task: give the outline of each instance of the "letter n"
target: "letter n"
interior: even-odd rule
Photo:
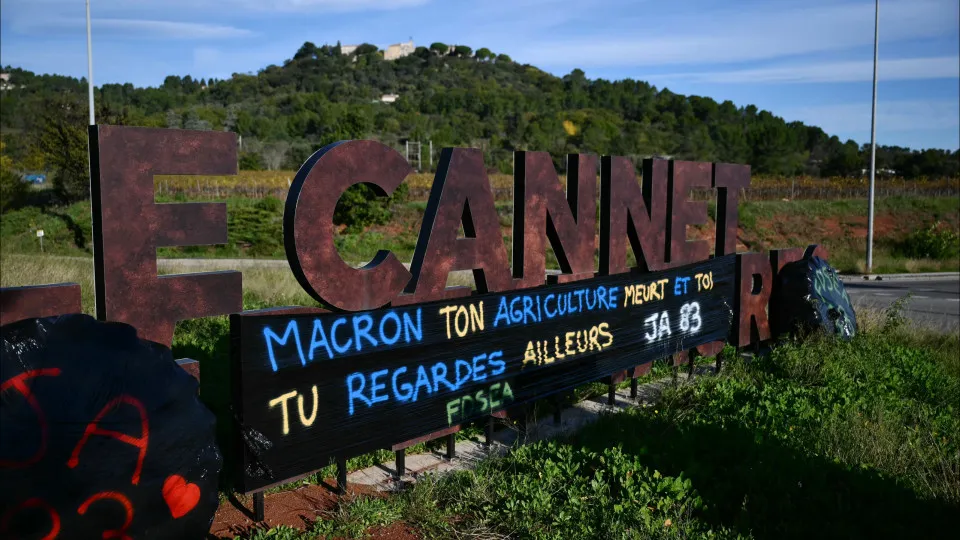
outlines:
[[[550,280],[561,283],[593,277],[596,227],[596,179],[597,161],[594,155],[568,154],[567,159],[567,190],[565,195],[551,158],[548,152],[515,152],[513,245],[513,277],[519,279],[518,288],[536,287],[545,282],[545,238],[549,240],[563,273]]]
[[[237,173],[237,137],[233,133],[105,126],[89,126],[96,302],[97,319],[122,322],[135,326],[141,338],[170,346],[176,321],[231,313],[242,310],[241,274],[237,272],[219,272],[181,275],[157,276],[157,247],[217,244],[227,243],[226,205],[209,203],[159,204],[154,203],[154,175],[233,175]]]
[[[601,160],[600,231],[600,249],[599,262],[601,275],[609,275],[627,272],[625,241],[628,237],[640,268],[650,272],[665,268],[667,199],[666,193],[667,185],[668,162],[663,160],[643,160],[643,190],[637,180],[633,163],[625,157],[613,156],[603,156]]]
[[[121,395],[108,403],[87,426],[81,439],[73,451],[67,463],[68,467],[75,468],[79,463],[79,456],[83,447],[93,435],[109,437],[138,448],[138,455],[137,464],[130,482],[134,485],[138,484],[147,450],[149,437],[149,429],[147,412],[140,401],[128,395]],[[98,424],[104,416],[116,410],[122,402],[136,408],[140,419],[141,432],[139,438],[115,431],[101,428]]]

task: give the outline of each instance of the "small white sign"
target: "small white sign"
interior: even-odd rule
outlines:
[[[36,234],[38,238],[39,237],[43,237],[44,235],[44,231],[42,230],[37,230]]]

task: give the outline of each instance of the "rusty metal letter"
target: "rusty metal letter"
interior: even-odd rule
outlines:
[[[318,301],[340,310],[353,311],[379,308],[391,302],[410,280],[411,274],[391,251],[380,250],[371,262],[359,269],[351,267],[339,255],[334,241],[333,216],[340,196],[353,184],[368,183],[379,196],[389,196],[413,170],[405,159],[393,149],[376,141],[346,141],[328,145],[311,156],[296,175],[288,194],[284,216],[284,241],[289,264],[301,286]]]
[[[665,268],[665,228],[667,212],[667,175],[668,163],[663,160],[643,160],[643,190],[638,184],[632,163],[626,157],[602,156],[601,161],[600,237],[599,272],[601,276],[627,272],[625,240],[628,236],[639,266],[642,270],[653,271]]]
[[[478,293],[497,292],[512,289],[512,280],[490,183],[485,172],[482,153],[479,149],[447,148],[442,151],[411,266],[413,276],[405,291],[410,294],[398,297],[394,303],[398,305],[466,296],[470,294],[470,287],[445,287],[450,271],[472,269]],[[457,238],[458,228],[462,222],[465,238]]]
[[[513,270],[517,288],[535,287],[545,283],[545,239],[549,239],[563,274],[554,277],[557,284],[593,277],[596,230],[596,179],[597,161],[595,156],[572,154],[567,155],[567,190],[565,195],[551,158],[547,152],[519,152],[515,153],[513,245]]]
[[[44,317],[82,312],[81,297],[81,286],[76,283],[60,283],[47,285],[0,288],[0,326],[26,319]]]
[[[738,206],[740,190],[749,186],[750,182],[750,166],[744,165],[721,163],[716,163],[713,167],[712,185],[717,189],[715,251],[716,256],[736,253],[736,237],[738,229]]]
[[[213,203],[159,204],[154,203],[154,174],[190,174],[225,175],[237,173],[237,139],[235,134],[224,132],[139,128],[112,126],[90,126],[90,152],[97,318],[104,320],[123,322],[134,326],[141,338],[170,346],[176,321],[231,313],[242,309],[242,280],[240,272],[221,272],[166,276],[157,276],[157,247],[226,243],[226,205]]]
[[[758,341],[768,340],[771,336],[767,310],[772,290],[772,273],[769,259],[761,253],[746,253],[736,255],[736,283],[735,292],[736,316],[734,322],[733,342],[735,346],[742,347]]]
[[[689,201],[690,190],[697,187],[709,189],[711,178],[711,164],[702,162],[676,161],[670,160],[669,165],[667,197],[669,218],[667,222],[667,261],[671,267],[707,260],[710,255],[710,246],[706,240],[686,241],[687,225],[707,224],[707,206],[705,201]]]

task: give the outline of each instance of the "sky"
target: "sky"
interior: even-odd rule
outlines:
[[[476,3],[450,0],[92,0],[94,82],[157,86],[169,74],[228,78],[234,73],[252,73],[290,58],[304,42],[387,45],[413,39],[418,46],[438,42],[488,48],[560,76],[580,67],[590,78],[639,79],[674,92],[755,105],[789,121],[797,120],[822,127],[827,133],[864,144],[870,141],[874,14],[873,0],[484,0]],[[877,121],[877,144],[954,150],[960,148],[960,3],[956,0],[881,0]],[[84,0],[0,0],[0,63],[42,73],[87,76]]]

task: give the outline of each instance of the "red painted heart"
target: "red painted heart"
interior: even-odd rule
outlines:
[[[174,519],[180,518],[188,513],[196,506],[199,501],[200,495],[200,488],[195,484],[189,483],[180,475],[175,474],[168,477],[163,484],[162,491],[163,497],[170,510],[171,514]]]

